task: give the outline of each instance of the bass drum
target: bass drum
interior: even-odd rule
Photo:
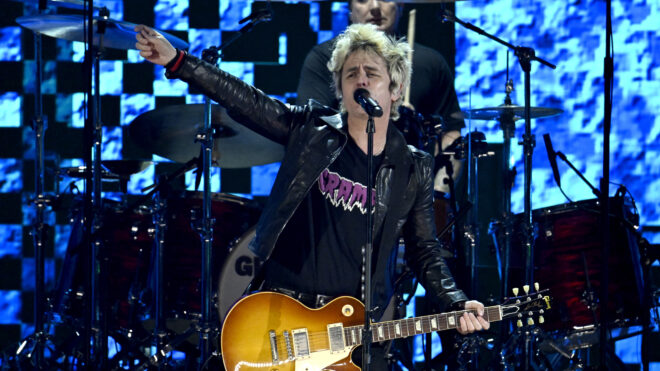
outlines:
[[[228,256],[223,265],[218,282],[218,309],[219,317],[222,322],[233,305],[244,295],[245,291],[263,262],[247,247],[255,235],[256,227],[253,226],[245,233],[233,243]]]

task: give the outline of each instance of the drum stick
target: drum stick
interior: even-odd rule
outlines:
[[[409,19],[407,37],[408,41],[411,51],[408,56],[409,61],[412,66],[412,51],[414,43],[415,33],[415,23],[416,9],[412,9],[409,13]],[[403,105],[411,108],[410,99],[410,84],[407,85],[405,93]]]

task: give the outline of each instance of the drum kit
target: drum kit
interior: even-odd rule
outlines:
[[[183,165],[174,173],[161,176],[145,195],[132,204],[100,199],[102,182],[118,181],[124,193],[131,176],[145,170],[153,162],[140,160],[100,161],[100,140],[95,140],[93,161],[81,167],[61,169],[59,174],[89,180],[94,191],[93,212],[89,212],[83,200],[71,207],[71,232],[63,267],[53,298],[46,299],[43,280],[44,211],[51,202],[44,192],[43,137],[46,125],[39,105],[34,127],[37,139],[35,250],[36,272],[35,309],[35,335],[23,341],[16,357],[25,357],[34,365],[42,367],[49,337],[44,320],[70,330],[72,340],[56,352],[62,367],[99,364],[102,369],[131,367],[140,369],[167,366],[173,349],[186,349],[204,362],[210,357],[198,347],[208,347],[219,324],[232,305],[243,293],[261,263],[247,248],[261,210],[256,202],[232,195],[174,191],[169,183],[189,170],[204,167],[206,159],[219,168],[241,168],[277,162],[283,158],[283,147],[236,123],[221,106],[187,105],[161,108],[141,114],[128,127],[128,134],[139,148]],[[529,119],[560,115],[561,109],[529,106],[529,72],[526,68],[526,104],[520,107],[510,101],[511,84],[507,82],[507,96],[502,106],[473,109],[455,113],[453,119],[499,120],[505,138],[503,171],[505,175],[504,216],[492,227],[496,250],[505,253],[501,266],[503,289],[507,290],[510,268],[520,268],[552,291],[558,310],[548,316],[547,330],[558,335],[545,342],[554,347],[560,337],[573,340],[559,345],[570,350],[595,344],[576,335],[596,331],[600,311],[608,310],[613,325],[625,326],[637,320],[641,311],[642,282],[633,213],[621,197],[612,201],[616,206],[611,222],[614,248],[609,269],[616,269],[620,282],[610,288],[612,294],[607,304],[598,303],[599,273],[605,268],[598,259],[600,245],[596,240],[600,230],[597,201],[586,201],[531,211],[529,195],[533,141],[529,131]],[[96,95],[90,98],[98,113],[99,90],[98,65],[104,48],[134,49],[135,40],[134,24],[111,19],[106,8],[95,8],[99,15],[92,18],[77,15],[40,15],[19,17],[16,22],[35,33],[37,68],[37,105],[40,101],[41,71],[40,34],[71,41],[89,41],[95,48]],[[510,207],[511,188],[510,145],[517,120],[525,120],[526,193],[525,214],[512,215]],[[424,118],[411,110],[402,115],[408,121],[400,127],[410,143],[424,149],[434,147],[443,125],[437,118]],[[483,154],[484,139],[471,133],[447,151],[474,162]],[[86,6],[79,0],[49,0],[47,5],[82,10]],[[525,49],[512,46],[525,65],[534,60],[550,65]],[[108,336],[121,348],[110,361],[106,353]],[[188,44],[174,36],[160,31],[174,46],[185,50]],[[84,349],[90,338],[100,339],[97,350]],[[210,317],[203,307],[210,303],[215,309]],[[76,329],[92,327],[91,333],[79,334]],[[90,214],[94,218],[93,231],[88,231]],[[46,1],[38,1],[39,9],[44,10]],[[451,15],[446,19],[464,24]],[[193,332],[202,333],[197,341]],[[523,255],[524,261],[514,259]]]
[[[121,203],[100,197],[108,182],[118,182],[122,192],[126,195],[131,177],[152,165],[152,160],[101,160],[100,90],[99,63],[106,48],[135,49],[135,24],[111,19],[106,8],[93,7],[94,17],[88,15],[87,2],[74,0],[27,2],[43,12],[47,6],[81,11],[86,14],[42,14],[16,18],[18,24],[34,32],[38,74],[37,95],[41,95],[41,35],[72,41],[87,42],[92,48],[95,88],[89,97],[91,116],[95,116],[91,160],[83,166],[58,169],[57,176],[91,180],[84,188],[92,188],[90,213],[86,197],[75,202],[70,211],[71,231],[62,270],[52,297],[46,298],[43,282],[45,210],[53,201],[44,192],[43,137],[46,126],[39,106],[35,126],[37,145],[37,216],[35,226],[36,278],[34,335],[23,340],[16,355],[16,366],[30,364],[39,368],[97,366],[102,369],[164,367],[171,365],[171,349],[197,348],[187,362],[198,358],[202,364],[213,356],[198,349],[210,349],[217,335],[220,320],[247,287],[259,263],[247,248],[261,210],[257,201],[222,193],[211,194],[205,181],[205,193],[174,191],[173,181],[196,166],[200,175],[208,153],[209,165],[222,168],[243,168],[277,162],[283,158],[284,148],[232,120],[224,108],[216,105],[208,106],[209,114],[205,121],[205,105],[170,106],[141,114],[127,127],[127,134],[140,149],[183,165],[172,173],[159,176],[157,183],[144,189],[145,194],[130,204],[126,196]],[[51,327],[71,335],[59,346],[54,346]],[[160,31],[176,48],[187,49],[187,43],[173,35]],[[107,351],[110,337],[120,350],[109,360]],[[191,335],[200,333],[199,341]],[[210,169],[204,168],[205,178]]]

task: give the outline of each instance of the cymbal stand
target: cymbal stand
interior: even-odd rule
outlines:
[[[108,342],[107,303],[105,296],[99,293],[107,291],[107,276],[107,268],[105,262],[106,258],[101,259],[102,243],[98,233],[101,228],[102,201],[101,176],[102,132],[100,96],[100,61],[103,50],[103,37],[106,27],[106,21],[109,17],[109,11],[105,7],[100,10],[96,33],[100,34],[98,46],[93,44],[95,34],[94,23],[94,11],[93,0],[89,0],[87,4],[87,34],[85,60],[90,78],[88,85],[89,90],[87,116],[84,129],[85,175],[85,234],[84,241],[89,248],[88,265],[88,281],[85,289],[87,309],[86,314],[84,340],[85,347],[84,358],[85,366],[90,367],[94,365],[101,369],[107,369]]]
[[[155,227],[154,240],[154,251],[152,263],[154,278],[153,290],[154,294],[153,316],[155,323],[153,334],[157,351],[136,369],[145,370],[152,366],[162,369],[167,363],[167,358],[170,352],[182,342],[186,340],[197,327],[193,326],[183,334],[178,336],[166,343],[167,337],[166,318],[164,314],[164,250],[167,225],[166,213],[167,207],[167,195],[169,194],[171,182],[197,166],[199,158],[195,157],[170,174],[160,176],[155,184],[142,189],[143,192],[150,190],[127,209],[133,211],[150,199],[154,200],[153,222]]]
[[[513,232],[512,228],[511,197],[513,182],[513,171],[510,167],[511,140],[515,134],[515,127],[513,114],[507,111],[500,116],[499,120],[503,135],[503,152],[502,156],[503,184],[503,197],[502,201],[503,213],[502,221],[504,232],[502,249],[504,253],[501,270],[501,277],[502,281],[501,290],[501,296],[506,296],[508,292],[510,256],[511,250],[511,237]],[[510,94],[513,90],[513,81],[507,79],[505,91],[506,93],[504,105],[512,105]]]
[[[462,21],[448,11],[442,11],[441,16],[444,20],[457,23],[470,30],[487,37],[513,50],[524,73],[524,84],[525,108],[524,113],[525,125],[525,129],[522,140],[519,144],[522,144],[524,149],[524,219],[523,226],[524,230],[525,262],[525,277],[527,282],[533,283],[534,243],[534,230],[532,222],[531,193],[532,158],[533,151],[535,144],[535,139],[531,132],[531,79],[530,75],[531,69],[531,61],[534,60],[555,70],[555,65],[536,56],[534,49],[527,47],[515,46],[469,23]],[[525,332],[525,370],[530,369],[531,347],[531,339],[528,332]]]
[[[36,209],[36,214],[33,224],[32,236],[34,247],[35,281],[34,302],[34,330],[32,335],[22,341],[16,353],[17,358],[22,356],[29,345],[32,349],[24,355],[31,360],[33,366],[37,369],[43,368],[44,356],[44,347],[48,339],[48,333],[44,329],[45,297],[45,254],[44,250],[47,239],[47,231],[49,226],[46,222],[45,217],[46,210],[52,199],[45,194],[44,139],[44,134],[48,125],[48,120],[43,114],[42,84],[43,78],[43,63],[41,35],[35,31],[34,40],[36,76],[35,87],[35,115],[32,121],[32,128],[35,134],[35,197],[31,202]],[[45,2],[40,1],[38,9],[40,13],[46,8]]]
[[[202,219],[194,227],[199,231],[202,246],[201,281],[201,315],[198,323],[193,323],[193,327],[189,331],[196,329],[199,333],[199,342],[200,356],[198,366],[200,370],[204,369],[211,358],[220,355],[211,353],[212,339],[216,337],[220,329],[212,323],[212,263],[213,229],[215,221],[211,213],[211,182],[210,175],[213,153],[214,129],[211,125],[212,111],[210,98],[205,97],[204,127],[197,135],[196,141],[200,142],[202,151],[203,190]],[[271,20],[272,16],[272,10],[268,1],[268,8],[254,12],[238,23],[248,23],[244,26],[229,39],[217,47],[213,46],[203,50],[201,59],[217,67],[224,48],[252,29],[258,23]],[[158,355],[163,355],[169,352],[172,345],[168,344],[158,349]]]

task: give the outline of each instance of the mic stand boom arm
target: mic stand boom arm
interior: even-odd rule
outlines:
[[[595,188],[584,176],[571,162],[561,151],[556,151],[555,153],[557,157],[558,157],[566,163],[590,188],[596,197],[599,198],[601,197],[601,193],[599,189]]]

